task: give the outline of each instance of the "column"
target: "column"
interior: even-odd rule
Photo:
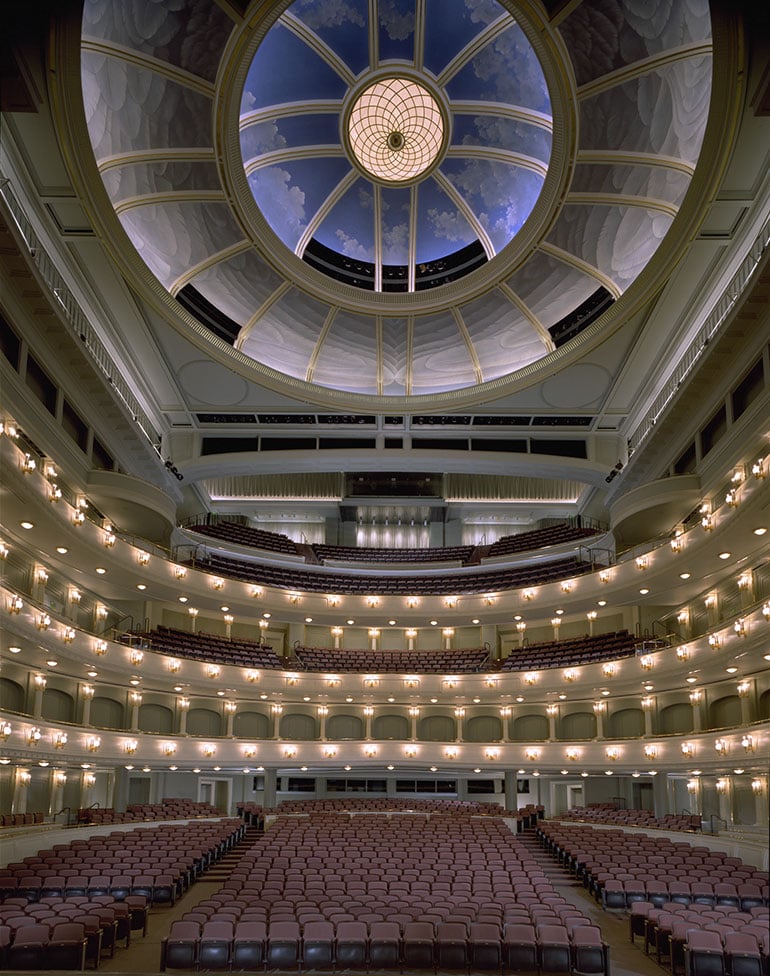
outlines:
[[[419,708],[415,706],[409,708],[410,726],[410,741],[416,741],[417,735],[417,722],[419,715]]]
[[[266,768],[264,772],[264,796],[263,805],[267,808],[275,808],[277,800],[277,770],[274,768]]]
[[[272,738],[276,740],[280,741],[280,716],[283,709],[279,703],[270,707],[273,718]]]
[[[363,710],[364,716],[364,738],[367,740],[371,740],[372,736],[372,721],[374,710],[372,706],[365,706]]]
[[[504,774],[504,785],[505,809],[514,811],[518,809],[517,782],[517,775],[515,771],[511,770],[506,770]]]
[[[550,741],[555,741],[557,737],[556,734],[556,723],[558,716],[558,705],[554,704],[549,704],[546,708],[549,726],[549,733],[548,737]]]
[[[90,725],[91,721],[90,716],[91,704],[94,694],[94,688],[89,685],[83,685],[81,689],[81,697],[82,701],[81,714],[81,724],[84,726]]]
[[[667,777],[663,775],[658,775],[652,778],[653,792],[654,814],[656,818],[661,818],[670,812],[668,801],[667,786]]]
[[[43,693],[47,683],[46,678],[42,675],[36,675],[33,677],[34,687],[34,692],[32,713],[33,718],[40,719],[42,714],[42,705]]]
[[[594,702],[593,708],[596,722],[596,739],[602,739],[605,737],[604,726],[604,718],[606,710],[606,703],[603,701]]]
[[[234,735],[234,720],[237,708],[236,702],[226,701],[224,705],[226,727],[225,730],[225,736],[231,739]]]
[[[186,735],[186,728],[187,714],[190,704],[189,699],[183,697],[177,700],[178,728],[178,735]]]
[[[759,825],[766,825],[770,816],[770,811],[768,805],[768,781],[766,776],[760,776],[752,778],[752,789],[755,795],[756,815],[755,822]]]
[[[319,728],[319,739],[324,742],[326,738],[326,721],[328,712],[328,708],[325,706],[318,706]]]
[[[28,788],[31,779],[31,775],[28,769],[16,768],[13,784],[13,791],[11,809],[11,813],[27,813]]]
[[[690,693],[690,701],[692,706],[693,728],[693,732],[700,732],[702,729],[702,725],[704,702],[704,694],[699,688]]]
[[[509,724],[512,711],[511,706],[502,706],[500,710],[502,734],[502,742],[506,743],[510,741],[509,728]]]
[[[740,700],[741,714],[741,721],[742,725],[749,725],[753,720],[753,709],[752,705],[755,694],[755,681],[752,679],[744,679],[738,683],[737,689]]]
[[[456,740],[459,743],[463,741],[463,721],[465,714],[465,710],[462,706],[454,709],[457,727]]]
[[[728,776],[717,777],[717,791],[719,807],[719,816],[727,823],[728,827],[732,826],[733,822],[732,799],[732,778]],[[723,784],[722,788],[719,787]]]
[[[67,778],[67,775],[65,771],[54,768],[51,772],[49,786],[49,801],[48,816],[53,816],[61,809],[64,790]]]
[[[133,691],[129,693],[130,721],[130,731],[139,731],[139,710],[142,700],[142,695],[138,692]]]

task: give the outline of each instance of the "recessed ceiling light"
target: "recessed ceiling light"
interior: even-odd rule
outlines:
[[[474,625],[478,625],[480,622],[479,618],[474,618],[473,617],[472,622]]]
[[[142,768],[142,771],[146,773],[151,771],[151,767],[146,766]]]
[[[554,612],[558,615],[562,615],[564,614],[564,610],[562,609],[558,609]]]
[[[725,669],[726,673],[731,674],[733,674],[737,672],[738,668],[735,666],[730,666]]]
[[[21,647],[17,646],[10,646],[9,648],[9,652],[13,654],[17,654],[21,653]]]
[[[640,588],[639,593],[642,595],[647,595],[649,592],[649,588],[643,587],[645,588]]]
[[[270,612],[266,611],[262,613],[262,617],[266,619],[268,619],[272,616]]]
[[[180,685],[176,685],[178,686],[174,686],[173,689],[176,692],[181,692],[182,690],[182,686]]]
[[[227,605],[223,605],[219,607],[222,612],[228,612],[230,609],[231,608]]]
[[[21,527],[27,530],[34,528],[34,523],[30,521],[25,520],[20,522]]]
[[[354,619],[347,619],[346,623],[348,624],[346,625],[352,625],[355,623]]]
[[[58,665],[58,661],[51,659],[52,660],[47,660],[46,663],[48,667],[57,667]]]
[[[87,672],[88,677],[93,678],[97,677],[99,673],[93,670],[91,670]]]
[[[767,532],[767,528],[763,526],[762,526],[755,528],[753,531],[755,535],[759,536],[763,536]]]
[[[606,606],[607,602],[607,601],[603,599],[598,601],[598,606],[602,607]]]
[[[102,567],[96,567],[95,572],[100,575],[104,575],[107,571],[106,568]]]
[[[734,768],[732,773],[739,775],[743,774],[745,772],[744,768]]]
[[[146,589],[146,584],[142,583],[138,584],[137,585],[137,589],[141,591],[147,590]]]
[[[693,676],[689,676],[686,678],[686,682],[691,684],[697,682],[697,678]]]
[[[770,653],[766,654],[764,654],[763,657],[764,660],[770,661]]]
[[[390,619],[389,618],[388,623],[390,626],[395,626],[397,621],[394,619]]]
[[[306,617],[305,620],[306,623],[312,623],[313,619],[312,617]]]
[[[429,622],[431,626],[437,626],[438,622],[437,620],[433,619],[429,621]]]
[[[689,572],[679,573],[680,579],[685,580],[689,579],[691,575]]]
[[[726,560],[730,558],[731,554],[731,553],[726,551],[724,552],[719,553],[719,558],[723,560]]]
[[[67,554],[69,550],[68,549],[67,547],[63,546],[58,546],[55,551],[61,555]]]
[[[481,771],[482,770],[478,767],[475,767],[473,770],[474,773],[480,773]]]
[[[188,597],[184,596],[181,596],[177,599],[183,604],[188,602]]]

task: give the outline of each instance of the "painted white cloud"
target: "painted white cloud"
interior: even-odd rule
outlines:
[[[427,216],[436,236],[454,242],[467,240],[468,226],[456,211],[440,211],[436,208],[432,208],[427,211]]]
[[[405,40],[414,32],[414,12],[401,14],[398,9],[395,0],[380,0],[379,7],[379,14],[380,22],[391,40]]]
[[[346,0],[326,0],[320,3],[315,0],[300,0],[297,10],[298,14],[309,27],[314,30],[351,24],[361,27],[365,27],[365,20],[358,8]]]
[[[303,232],[306,224],[305,201],[305,192],[298,186],[291,186],[291,173],[277,166],[257,171],[256,178],[252,177],[254,194],[265,217],[274,231],[286,244],[292,248]]]
[[[373,252],[354,237],[348,235],[342,228],[336,230],[335,235],[340,242],[341,246],[341,252],[347,256],[371,263],[373,260]]]

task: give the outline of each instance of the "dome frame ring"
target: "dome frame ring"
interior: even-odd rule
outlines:
[[[392,62],[373,71],[368,71],[350,88],[343,101],[340,117],[340,138],[349,162],[364,178],[375,184],[388,188],[408,188],[417,185],[431,176],[443,161],[451,140],[451,126],[452,114],[445,94],[436,83],[435,77],[426,70],[418,71],[406,63]],[[439,110],[442,119],[443,129],[441,142],[433,160],[415,176],[402,180],[388,180],[367,169],[358,157],[352,144],[349,132],[350,117],[360,98],[365,92],[379,83],[391,80],[402,80],[416,84],[430,95]]]

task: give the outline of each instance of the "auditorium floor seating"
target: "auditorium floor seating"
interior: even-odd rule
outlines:
[[[487,648],[456,649],[440,651],[395,651],[363,649],[343,649],[312,647],[298,645],[293,649],[300,667],[309,671],[323,671],[334,670],[347,672],[434,673],[450,672],[467,673],[485,670],[489,653]]]

